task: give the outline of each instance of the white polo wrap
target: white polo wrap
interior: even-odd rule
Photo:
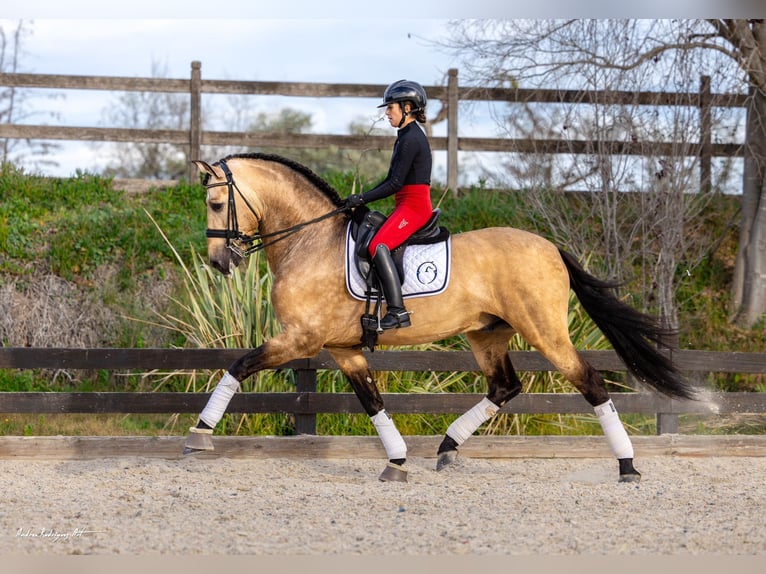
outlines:
[[[448,428],[446,434],[456,442],[458,446],[462,444],[485,422],[497,413],[499,407],[492,402],[485,396],[480,402],[453,422]]]
[[[370,418],[376,429],[385,449],[387,456],[390,460],[402,459],[406,458],[407,450],[406,444],[398,430],[395,426],[393,421],[386,412],[384,408],[375,415]]]
[[[223,416],[233,395],[240,389],[240,382],[229,373],[227,371],[217,385],[201,414],[198,418],[213,429]]]
[[[593,408],[613,453],[617,459],[634,458],[634,452],[631,441],[619,417],[619,415],[611,399],[603,404]]]

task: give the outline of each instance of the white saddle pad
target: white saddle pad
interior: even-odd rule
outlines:
[[[451,236],[446,241],[425,245],[412,245],[407,247],[404,254],[403,263],[405,278],[402,288],[402,294],[404,298],[420,297],[440,294],[447,288],[450,276],[450,267],[451,259],[450,254]],[[355,264],[355,242],[351,234],[351,223],[347,231],[345,267],[346,282],[349,293],[355,298],[361,300],[366,300],[366,284]]]

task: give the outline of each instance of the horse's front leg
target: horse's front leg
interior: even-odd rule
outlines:
[[[190,454],[214,449],[211,437],[214,429],[223,416],[233,396],[240,388],[240,383],[255,373],[261,370],[277,367],[296,358],[312,356],[319,352],[319,347],[310,345],[304,338],[296,339],[285,332],[242,356],[229,367],[215,388],[202,412],[200,413],[196,427],[190,427],[183,454]],[[301,353],[296,353],[294,349],[300,349]]]
[[[391,418],[385,410],[384,403],[376,384],[366,359],[360,350],[333,348],[328,350],[348,380],[365,411],[369,416],[384,446],[389,462],[379,477],[380,481],[407,482],[407,471],[403,466],[406,461],[407,449],[406,444]]]
[[[448,428],[445,436],[438,449],[436,471],[441,470],[455,462],[459,447],[484,423],[495,415],[499,409],[519,393],[523,387],[508,356],[508,342],[513,332],[505,324],[496,329],[466,333],[466,337],[471,346],[472,351],[488,382],[488,394],[482,400],[452,423]]]

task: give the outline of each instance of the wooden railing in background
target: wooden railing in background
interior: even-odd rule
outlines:
[[[188,130],[142,129],[111,127],[77,127],[48,125],[0,124],[0,138],[151,143],[166,143],[189,146],[189,159],[200,159],[201,145],[223,146],[299,148],[319,148],[334,146],[343,149],[390,150],[393,137],[381,136],[215,131],[203,130],[202,94],[226,94],[332,98],[343,97],[380,98],[386,85],[216,80],[201,79],[201,62],[192,61],[190,79],[177,79],[0,73],[0,87],[31,88],[186,93],[190,94],[190,125]],[[441,101],[446,111],[447,136],[430,138],[433,150],[447,152],[447,187],[455,191],[458,186],[459,152],[511,152],[529,154],[592,154],[597,149],[609,149],[612,154],[671,156],[677,154],[678,142],[636,141],[600,141],[517,138],[458,137],[459,102],[482,101],[551,104],[603,104],[665,106],[691,106],[699,109],[700,140],[687,146],[690,154],[700,159],[700,190],[710,191],[712,157],[743,157],[743,143],[713,143],[711,109],[715,107],[745,107],[746,96],[737,94],[712,94],[709,76],[701,77],[699,93],[558,90],[554,89],[515,89],[458,86],[458,69],[449,69],[446,86],[425,86],[430,101]],[[190,167],[188,181],[195,181],[197,168]]]
[[[93,369],[139,371],[208,370],[225,369],[246,351],[242,349],[128,349],[0,348],[0,369]],[[162,392],[0,392],[0,413],[200,413],[210,395],[206,393]],[[297,433],[316,434],[316,415],[320,413],[362,413],[361,405],[353,393],[317,393],[317,371],[338,369],[335,363],[325,351],[313,358],[293,361],[281,367],[296,371],[296,391],[276,393],[238,393],[231,401],[229,412],[244,413],[294,413]],[[616,406],[621,413],[656,414],[658,434],[678,432],[678,414],[726,415],[736,413],[766,413],[766,392],[716,392],[707,394],[703,402],[672,399],[649,391],[611,393]],[[477,372],[480,368],[469,351],[378,351],[366,355],[373,371]],[[671,359],[677,368],[691,377],[703,379],[707,373],[733,373],[766,374],[766,353],[718,352],[684,350],[672,352]],[[465,412],[480,400],[480,395],[471,393],[384,393],[388,412],[406,414],[444,414]],[[500,410],[504,413],[547,414],[592,414],[592,408],[579,393],[522,393]],[[551,371],[555,368],[535,351],[510,351],[509,355],[517,371]],[[583,356],[599,371],[625,371],[625,367],[613,351],[582,351]]]

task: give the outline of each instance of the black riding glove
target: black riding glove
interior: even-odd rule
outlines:
[[[365,204],[365,201],[362,195],[358,194],[352,194],[345,199],[344,205],[344,209],[349,210],[356,208]]]

